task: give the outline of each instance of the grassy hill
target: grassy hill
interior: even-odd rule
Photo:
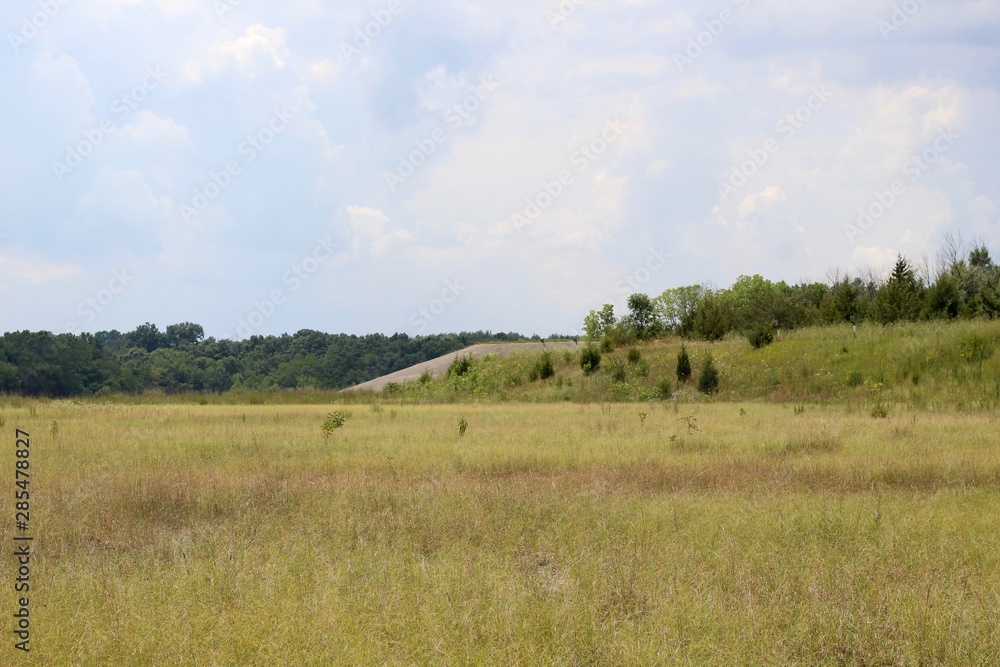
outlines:
[[[598,370],[587,376],[580,367],[580,351],[550,351],[553,375],[544,381],[540,376],[541,353],[471,360],[463,374],[390,387],[380,396],[420,402],[503,401],[550,401],[617,402],[675,399],[686,401],[758,401],[796,403],[837,403],[860,406],[882,404],[921,409],[975,411],[1000,407],[1000,357],[993,355],[1000,338],[1000,321],[961,321],[899,324],[885,327],[871,324],[859,325],[855,334],[850,325],[810,328],[785,332],[772,345],[754,350],[744,338],[731,337],[717,343],[686,341],[694,372],[690,382],[678,384],[675,372],[681,339],[669,338],[603,352]],[[696,380],[705,357],[711,353],[720,374],[719,392],[709,397],[698,393]]]

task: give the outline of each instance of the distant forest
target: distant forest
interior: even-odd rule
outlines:
[[[805,282],[794,285],[768,280],[759,275],[740,277],[730,288],[718,289],[703,284],[669,289],[654,298],[637,292],[628,298],[628,313],[618,318],[611,303],[589,313],[583,323],[588,338],[620,345],[670,334],[713,342],[731,334],[745,336],[755,348],[772,343],[778,331],[808,326],[867,321],[885,325],[901,322],[963,318],[995,318],[1000,316],[1000,269],[981,240],[967,248],[959,236],[946,236],[944,246],[934,262],[926,260],[917,263],[899,255],[891,272],[883,276],[870,268],[855,276],[835,270],[830,272],[826,282]]]
[[[147,323],[129,332],[107,331],[77,335],[23,331],[0,336],[0,392],[30,396],[65,397],[160,390],[169,393],[192,392],[222,392],[232,389],[289,389],[307,387],[341,389],[462,349],[475,343],[525,340],[520,334],[479,332],[411,337],[405,334],[356,336],[304,330],[292,335],[252,337],[241,342],[204,337],[203,326],[190,323],[173,324],[161,332],[156,325]]]
[[[127,333],[112,331],[76,335],[21,331],[0,336],[0,393],[57,397],[160,390],[168,393],[312,388],[341,389],[483,342],[507,342],[527,340],[517,333],[479,332],[411,337],[405,334],[359,336],[304,330],[292,335],[252,337],[241,342],[204,337],[203,326],[187,323],[169,325],[164,332],[148,322]],[[730,288],[718,289],[703,285],[672,288],[655,297],[635,292],[628,299],[629,312],[618,318],[611,303],[589,313],[583,323],[587,337],[611,347],[670,335],[714,341],[730,335],[745,336],[755,348],[772,343],[780,330],[816,325],[869,321],[885,325],[903,321],[964,318],[995,318],[1000,316],[1000,270],[982,241],[966,248],[959,237],[948,237],[933,266],[927,260],[916,264],[899,255],[892,272],[882,276],[871,269],[856,277],[833,270],[826,281],[791,285],[755,276],[741,276]]]

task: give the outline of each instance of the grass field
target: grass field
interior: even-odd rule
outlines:
[[[11,474],[4,475],[3,516],[13,517],[14,428],[32,433],[32,516],[36,556],[32,572],[32,653],[21,656],[7,631],[0,663],[42,665],[620,665],[695,664],[840,665],[1000,665],[1000,422],[996,415],[894,411],[886,420],[841,407],[744,404],[350,405],[347,424],[326,439],[319,428],[331,406],[114,405],[8,400],[0,406]],[[4,610],[14,606],[12,586],[5,583]],[[13,582],[15,565],[9,557],[4,575]],[[470,426],[460,438],[457,421],[464,417]]]

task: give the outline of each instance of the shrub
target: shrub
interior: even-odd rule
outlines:
[[[465,357],[457,358],[451,364],[447,372],[448,376],[460,377],[466,374],[472,368],[472,361],[470,357],[466,356]]]
[[[863,375],[860,370],[854,370],[847,376],[847,383],[849,387],[856,387],[861,385],[864,381]]]
[[[636,348],[630,348],[627,354],[627,359],[630,364],[635,364],[639,363],[642,359],[642,355],[640,351]]]
[[[689,355],[684,344],[682,343],[681,349],[678,355],[676,369],[676,375],[679,383],[686,383],[690,378],[692,373],[692,369]]]
[[[627,380],[627,369],[625,363],[618,359],[612,359],[609,365],[609,372],[614,383],[625,383]]]
[[[421,375],[418,382],[422,385],[426,385],[432,381],[432,377],[429,371],[425,370]]]
[[[748,340],[754,349],[759,349],[772,343],[774,338],[774,329],[772,325],[759,324],[751,329],[747,335]]]
[[[536,363],[531,375],[536,376],[543,380],[547,380],[555,375],[555,372],[552,360],[552,356],[550,352],[544,352]]]
[[[702,366],[698,380],[698,390],[705,394],[711,394],[717,391],[719,383],[719,375],[711,354],[707,354]]]
[[[344,411],[336,411],[328,413],[321,427],[323,433],[325,437],[329,437],[335,429],[341,428],[345,424],[349,414]]]
[[[392,382],[388,382],[383,389],[383,393],[387,395],[394,395],[400,393],[402,387],[398,383]]]
[[[657,383],[656,388],[659,390],[661,399],[665,399],[669,398],[672,392],[672,386],[671,381],[667,378],[663,378]]]
[[[587,345],[581,352],[580,363],[582,370],[588,375],[594,372],[599,368],[601,360],[601,352],[595,347],[591,345]]]

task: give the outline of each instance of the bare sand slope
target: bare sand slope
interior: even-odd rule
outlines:
[[[401,383],[405,381],[417,381],[426,370],[433,378],[444,374],[456,358],[466,356],[475,358],[490,355],[508,356],[515,353],[535,351],[542,351],[543,344],[536,342],[528,343],[500,343],[478,344],[395,372],[363,383],[344,390],[346,391],[365,390],[380,391],[390,382]],[[563,349],[577,349],[577,344],[571,341],[565,342],[547,342],[543,345],[546,350]]]

